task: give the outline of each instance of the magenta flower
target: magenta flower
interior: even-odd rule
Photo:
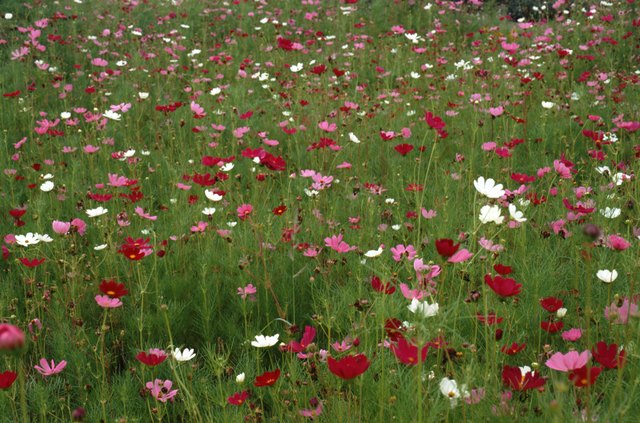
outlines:
[[[33,367],[41,374],[46,377],[49,376],[60,373],[66,366],[67,362],[64,360],[61,361],[56,365],[52,359],[50,363],[43,357],[40,361],[40,366],[37,365]]]
[[[640,316],[638,304],[630,302],[628,298],[624,298],[622,305],[618,307],[616,302],[614,302],[609,306],[605,308],[604,312],[605,318],[615,324],[627,324],[628,322],[629,316]]]
[[[606,245],[610,248],[617,251],[622,251],[627,249],[632,245],[622,237],[617,235],[609,235],[606,242]]]
[[[240,220],[244,220],[248,218],[251,213],[252,213],[253,209],[252,205],[248,204],[243,204],[237,208],[237,213],[238,217]]]
[[[96,303],[100,306],[104,308],[115,308],[119,307],[123,305],[122,301],[118,298],[113,298],[107,295],[96,295],[95,298]]]
[[[569,372],[584,367],[591,358],[591,354],[589,350],[585,350],[581,354],[576,351],[571,351],[565,354],[558,352],[552,355],[550,359],[545,362],[548,368],[563,372]]]
[[[68,233],[70,228],[71,228],[71,223],[69,222],[65,222],[54,220],[52,223],[52,228],[55,233],[62,235],[64,235]]]
[[[166,403],[169,399],[172,403],[179,390],[171,390],[172,386],[172,380],[165,380],[155,379],[155,381],[150,381],[146,383],[146,387],[150,392],[153,397],[157,400]]]
[[[19,348],[23,346],[25,341],[25,337],[24,333],[21,329],[16,326],[6,323],[2,323],[0,326],[0,350],[11,350]]]
[[[414,247],[411,245],[406,246],[402,244],[399,244],[394,247],[390,248],[393,255],[393,259],[397,262],[401,261],[405,255],[410,262],[416,257],[417,253]]]
[[[460,263],[469,260],[474,255],[471,253],[466,249],[463,249],[458,251],[450,257],[447,261],[451,263]]]
[[[571,328],[571,329],[562,333],[561,336],[563,340],[571,342],[574,342],[581,338],[582,334],[581,329],[577,328]]]
[[[248,296],[251,301],[255,301],[255,295],[257,291],[256,287],[255,287],[251,284],[249,284],[243,288],[239,287],[237,289],[237,294],[240,295],[243,300],[245,300]]]
[[[343,234],[335,235],[325,238],[325,245],[330,248],[339,253],[346,253],[350,251],[354,250],[358,247],[348,245],[347,243],[343,241]]]

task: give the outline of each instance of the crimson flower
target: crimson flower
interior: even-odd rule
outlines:
[[[17,376],[17,373],[10,371],[6,371],[2,373],[0,373],[0,389],[6,389],[10,388],[15,381]]]
[[[287,207],[284,205],[280,205],[276,207],[272,210],[272,212],[273,214],[279,216],[283,214],[287,211]]]
[[[516,366],[512,367],[504,364],[502,374],[502,379],[503,383],[511,388],[511,389],[519,391],[524,391],[541,387],[546,384],[546,380],[537,373],[527,367],[521,368]]]
[[[404,329],[403,322],[395,318],[391,318],[386,320],[384,328],[386,333],[389,338],[391,342],[397,342],[403,335]]]
[[[119,283],[113,280],[102,280],[99,286],[100,291],[105,294],[112,298],[120,298],[128,294],[128,291],[123,283]]]
[[[514,279],[509,278],[505,278],[499,275],[492,278],[491,274],[485,274],[485,280],[486,284],[498,295],[502,297],[508,297],[517,295],[520,293],[522,285],[517,283]]]
[[[492,267],[497,273],[503,276],[504,276],[508,275],[512,273],[512,267],[503,265],[501,264],[496,264]]]
[[[555,321],[557,322],[549,321],[544,321],[542,322],[541,323],[541,328],[546,331],[550,333],[555,333],[559,331],[564,327],[564,323],[561,321]]]
[[[562,300],[555,297],[547,297],[540,300],[540,302],[541,306],[547,311],[551,313],[554,313],[564,305]]]
[[[377,276],[373,276],[371,279],[371,284],[373,289],[378,292],[382,292],[388,295],[392,294],[396,291],[396,287],[391,284],[393,283],[389,282],[383,284],[381,280]]]
[[[594,384],[597,378],[603,369],[602,367],[592,367],[584,366],[582,367],[571,371],[568,376],[571,381],[573,382],[576,387],[581,387],[590,386]]]
[[[166,360],[167,356],[165,352],[159,349],[150,349],[148,354],[144,351],[137,354],[136,357],[139,361],[148,366],[155,366],[161,363]]]
[[[271,386],[275,384],[279,378],[281,373],[281,369],[276,369],[275,371],[269,372],[265,372],[261,375],[256,377],[256,379],[254,382],[254,386],[259,387]]]
[[[399,144],[394,147],[394,148],[397,152],[403,156],[405,156],[414,149],[414,146],[410,144],[404,143],[403,144]]]
[[[284,350],[292,352],[299,353],[306,351],[307,347],[312,343],[316,335],[316,329],[311,326],[306,326],[305,330],[300,342],[296,341],[292,341],[284,347]]]
[[[418,355],[418,347],[414,345],[409,343],[404,337],[399,337],[397,344],[391,344],[390,348],[398,360],[403,363],[409,365],[415,365],[419,363],[424,361],[426,358],[429,346],[428,344],[422,347],[421,350],[420,355]]]
[[[595,347],[591,349],[592,357],[601,365],[608,369],[614,369],[623,367],[625,362],[626,352],[624,349],[618,351],[618,345],[614,343],[609,345],[602,341],[599,341]]]
[[[30,260],[26,258],[19,258],[20,262],[24,265],[29,268],[33,268],[38,266],[44,262],[45,258],[38,259],[34,259]]]
[[[498,317],[494,312],[490,312],[487,316],[483,315],[479,313],[476,314],[476,317],[479,322],[483,324],[490,325],[500,324],[503,320],[505,318],[501,317]]]
[[[504,345],[501,349],[502,352],[508,355],[514,355],[518,353],[523,350],[526,346],[526,343],[520,344],[513,342],[510,346]]]
[[[245,401],[248,398],[249,394],[246,390],[241,392],[237,392],[227,398],[227,402],[232,405],[241,406]]]
[[[348,355],[339,360],[337,360],[332,357],[328,357],[328,366],[330,371],[335,375],[343,379],[352,379],[364,373],[369,367],[371,363],[364,354],[358,354],[356,355]]]
[[[127,258],[133,261],[139,260],[146,256],[151,254],[153,251],[152,247],[148,243],[150,239],[149,238],[145,239],[139,238],[140,239],[135,239],[128,237],[117,252],[123,254]]]
[[[438,254],[444,258],[449,258],[458,251],[460,244],[454,244],[454,241],[450,239],[436,239],[435,244]]]

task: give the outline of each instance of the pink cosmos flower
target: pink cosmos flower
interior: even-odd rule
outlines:
[[[422,300],[425,295],[427,295],[427,292],[423,290],[419,289],[410,289],[408,285],[404,283],[401,283],[400,286],[401,291],[403,295],[406,299],[411,300],[415,299],[418,300]]]
[[[55,233],[62,235],[64,235],[68,233],[71,226],[71,222],[65,222],[54,220],[52,223],[52,228]]]
[[[413,260],[417,254],[415,248],[411,245],[406,246],[402,244],[399,244],[394,247],[390,248],[393,255],[393,259],[397,262],[401,261],[404,255],[409,261]]]
[[[239,220],[246,220],[252,212],[253,210],[253,206],[249,204],[243,204],[237,208],[237,212]]]
[[[33,367],[41,374],[46,377],[59,373],[66,367],[67,363],[65,360],[60,361],[57,365],[55,363],[52,359],[50,363],[43,357],[40,361],[40,366],[37,365]]]
[[[0,326],[0,350],[12,350],[20,347],[24,345],[25,340],[25,336],[22,330],[16,326],[6,323],[2,323]]]
[[[147,211],[146,213],[142,207],[136,207],[135,210],[136,214],[143,218],[154,221],[157,220],[157,216],[151,216]]]
[[[604,311],[605,318],[615,324],[627,324],[628,322],[629,316],[640,316],[638,304],[630,302],[628,298],[624,298],[622,305],[618,307],[616,302],[614,302],[609,306],[606,307]]]
[[[150,381],[146,383],[146,387],[150,392],[153,397],[157,400],[166,403],[169,399],[169,401],[173,402],[174,398],[177,394],[179,390],[171,390],[172,386],[172,380],[167,380],[155,379],[154,381]]]
[[[241,296],[242,299],[245,300],[248,296],[251,301],[255,301],[255,295],[257,291],[256,287],[255,287],[251,284],[249,284],[243,288],[238,286],[237,290],[237,294]]]
[[[627,249],[632,245],[622,237],[617,235],[609,235],[606,243],[608,247],[614,250],[618,251],[622,251]]]
[[[577,328],[571,328],[571,329],[562,333],[561,336],[563,340],[571,342],[574,342],[581,338],[582,334],[582,333],[581,329]]]
[[[119,298],[111,298],[110,296],[106,295],[96,295],[95,298],[96,303],[100,306],[104,308],[117,308],[123,305],[123,304]]]
[[[473,257],[473,254],[471,253],[466,249],[463,249],[458,251],[450,257],[447,261],[451,263],[458,263],[466,261]]]
[[[343,234],[338,234],[324,239],[326,246],[330,248],[339,253],[346,253],[354,250],[358,247],[350,246],[350,245],[343,241]]]
[[[558,352],[552,355],[550,359],[545,362],[548,368],[563,372],[567,372],[584,367],[591,358],[591,354],[589,350],[585,350],[581,354],[576,351],[571,351],[565,354]]]
[[[437,212],[435,210],[429,209],[431,210],[426,210],[425,208],[421,208],[421,213],[424,219],[431,219],[437,216]]]

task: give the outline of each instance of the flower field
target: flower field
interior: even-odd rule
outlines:
[[[0,422],[328,422],[635,421],[640,410],[639,166],[640,152],[640,10],[636,0],[529,2],[527,9],[480,1],[306,0],[106,0],[8,1],[0,2],[0,148]]]

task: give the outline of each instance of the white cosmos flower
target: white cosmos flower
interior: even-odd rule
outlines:
[[[60,117],[65,120],[70,118],[72,113],[64,111],[66,112],[60,112]]]
[[[303,69],[303,65],[302,63],[298,63],[295,65],[290,66],[290,70],[295,73],[298,72]]]
[[[111,120],[117,121],[121,120],[121,114],[115,112],[110,110],[106,110],[102,115],[107,118]]]
[[[504,220],[504,216],[501,216],[501,208],[497,205],[486,205],[481,208],[479,217],[480,221],[484,224],[491,222],[500,225]]]
[[[205,189],[205,196],[210,200],[215,202],[220,201],[223,199],[223,196],[213,192],[213,191],[207,189],[206,191]]]
[[[36,233],[35,236],[38,237],[39,241],[46,242],[48,243],[53,242],[53,238],[52,238],[47,234],[42,234]]]
[[[422,302],[414,298],[411,302],[407,307],[412,313],[417,314],[417,313],[422,314],[423,317],[431,317],[437,315],[439,310],[439,303],[429,304],[426,301]]]
[[[244,382],[245,380],[245,373],[243,372],[236,376],[236,383],[240,384]]]
[[[86,210],[86,214],[90,217],[95,217],[103,215],[107,213],[108,211],[109,210],[100,206],[99,207],[92,209],[88,209]]]
[[[556,313],[558,318],[562,318],[566,316],[567,310],[567,309],[563,307],[564,308],[559,308]]]
[[[95,252],[96,251],[100,251],[105,249],[109,246],[106,244],[101,244],[94,247]]]
[[[194,349],[185,348],[181,351],[178,347],[172,351],[173,358],[174,357],[177,361],[182,362],[191,360],[197,355],[194,353]]]
[[[619,208],[614,208],[606,207],[605,209],[601,209],[599,210],[602,215],[607,218],[613,219],[618,217],[621,213],[621,209]]]
[[[211,216],[216,212],[216,208],[210,207],[202,210],[202,212],[204,215]]]
[[[612,176],[612,182],[619,186],[623,184],[623,182],[627,181],[631,179],[631,176],[627,174],[620,172],[619,172]]]
[[[617,270],[609,270],[605,269],[603,270],[599,270],[596,275],[601,281],[607,283],[611,283],[617,279],[618,275],[618,274]]]
[[[460,391],[457,386],[457,382],[455,380],[444,377],[440,382],[439,386],[441,392],[445,397],[449,398],[451,403],[451,407],[455,407],[457,403],[457,399],[461,397]]]
[[[39,243],[41,241],[40,237],[36,234],[29,232],[25,235],[15,235],[15,240],[18,245],[25,247]]]
[[[502,184],[496,184],[495,180],[491,178],[486,179],[481,176],[473,182],[476,189],[480,194],[484,195],[489,198],[494,199],[502,197],[505,193],[505,191]]]
[[[209,93],[209,94],[214,96],[219,94],[221,93],[221,89],[218,87],[214,87]]]
[[[270,336],[259,335],[255,336],[255,341],[251,341],[251,345],[254,347],[259,348],[263,348],[270,347],[274,345],[278,342],[279,338],[279,334],[274,334],[276,335]]]
[[[542,107],[546,109],[550,109],[554,107],[555,105],[555,103],[546,101],[542,101],[541,103]]]
[[[358,144],[361,142],[358,138],[354,133],[350,132],[348,135],[351,142]]]
[[[517,222],[521,223],[527,221],[527,218],[525,218],[522,211],[517,210],[515,205],[510,203],[508,208],[511,218]]]
[[[55,185],[53,181],[52,181],[49,180],[40,185],[40,187],[41,191],[45,192],[49,192],[52,191]]]
[[[370,258],[372,258],[377,257],[381,255],[384,249],[384,246],[382,245],[381,244],[377,250],[370,250],[364,253],[364,256]]]
[[[222,171],[227,172],[231,171],[234,167],[234,164],[232,163],[225,163],[221,168]]]
[[[147,92],[138,92],[138,97],[142,100],[144,100],[148,98],[149,97],[149,93]]]

